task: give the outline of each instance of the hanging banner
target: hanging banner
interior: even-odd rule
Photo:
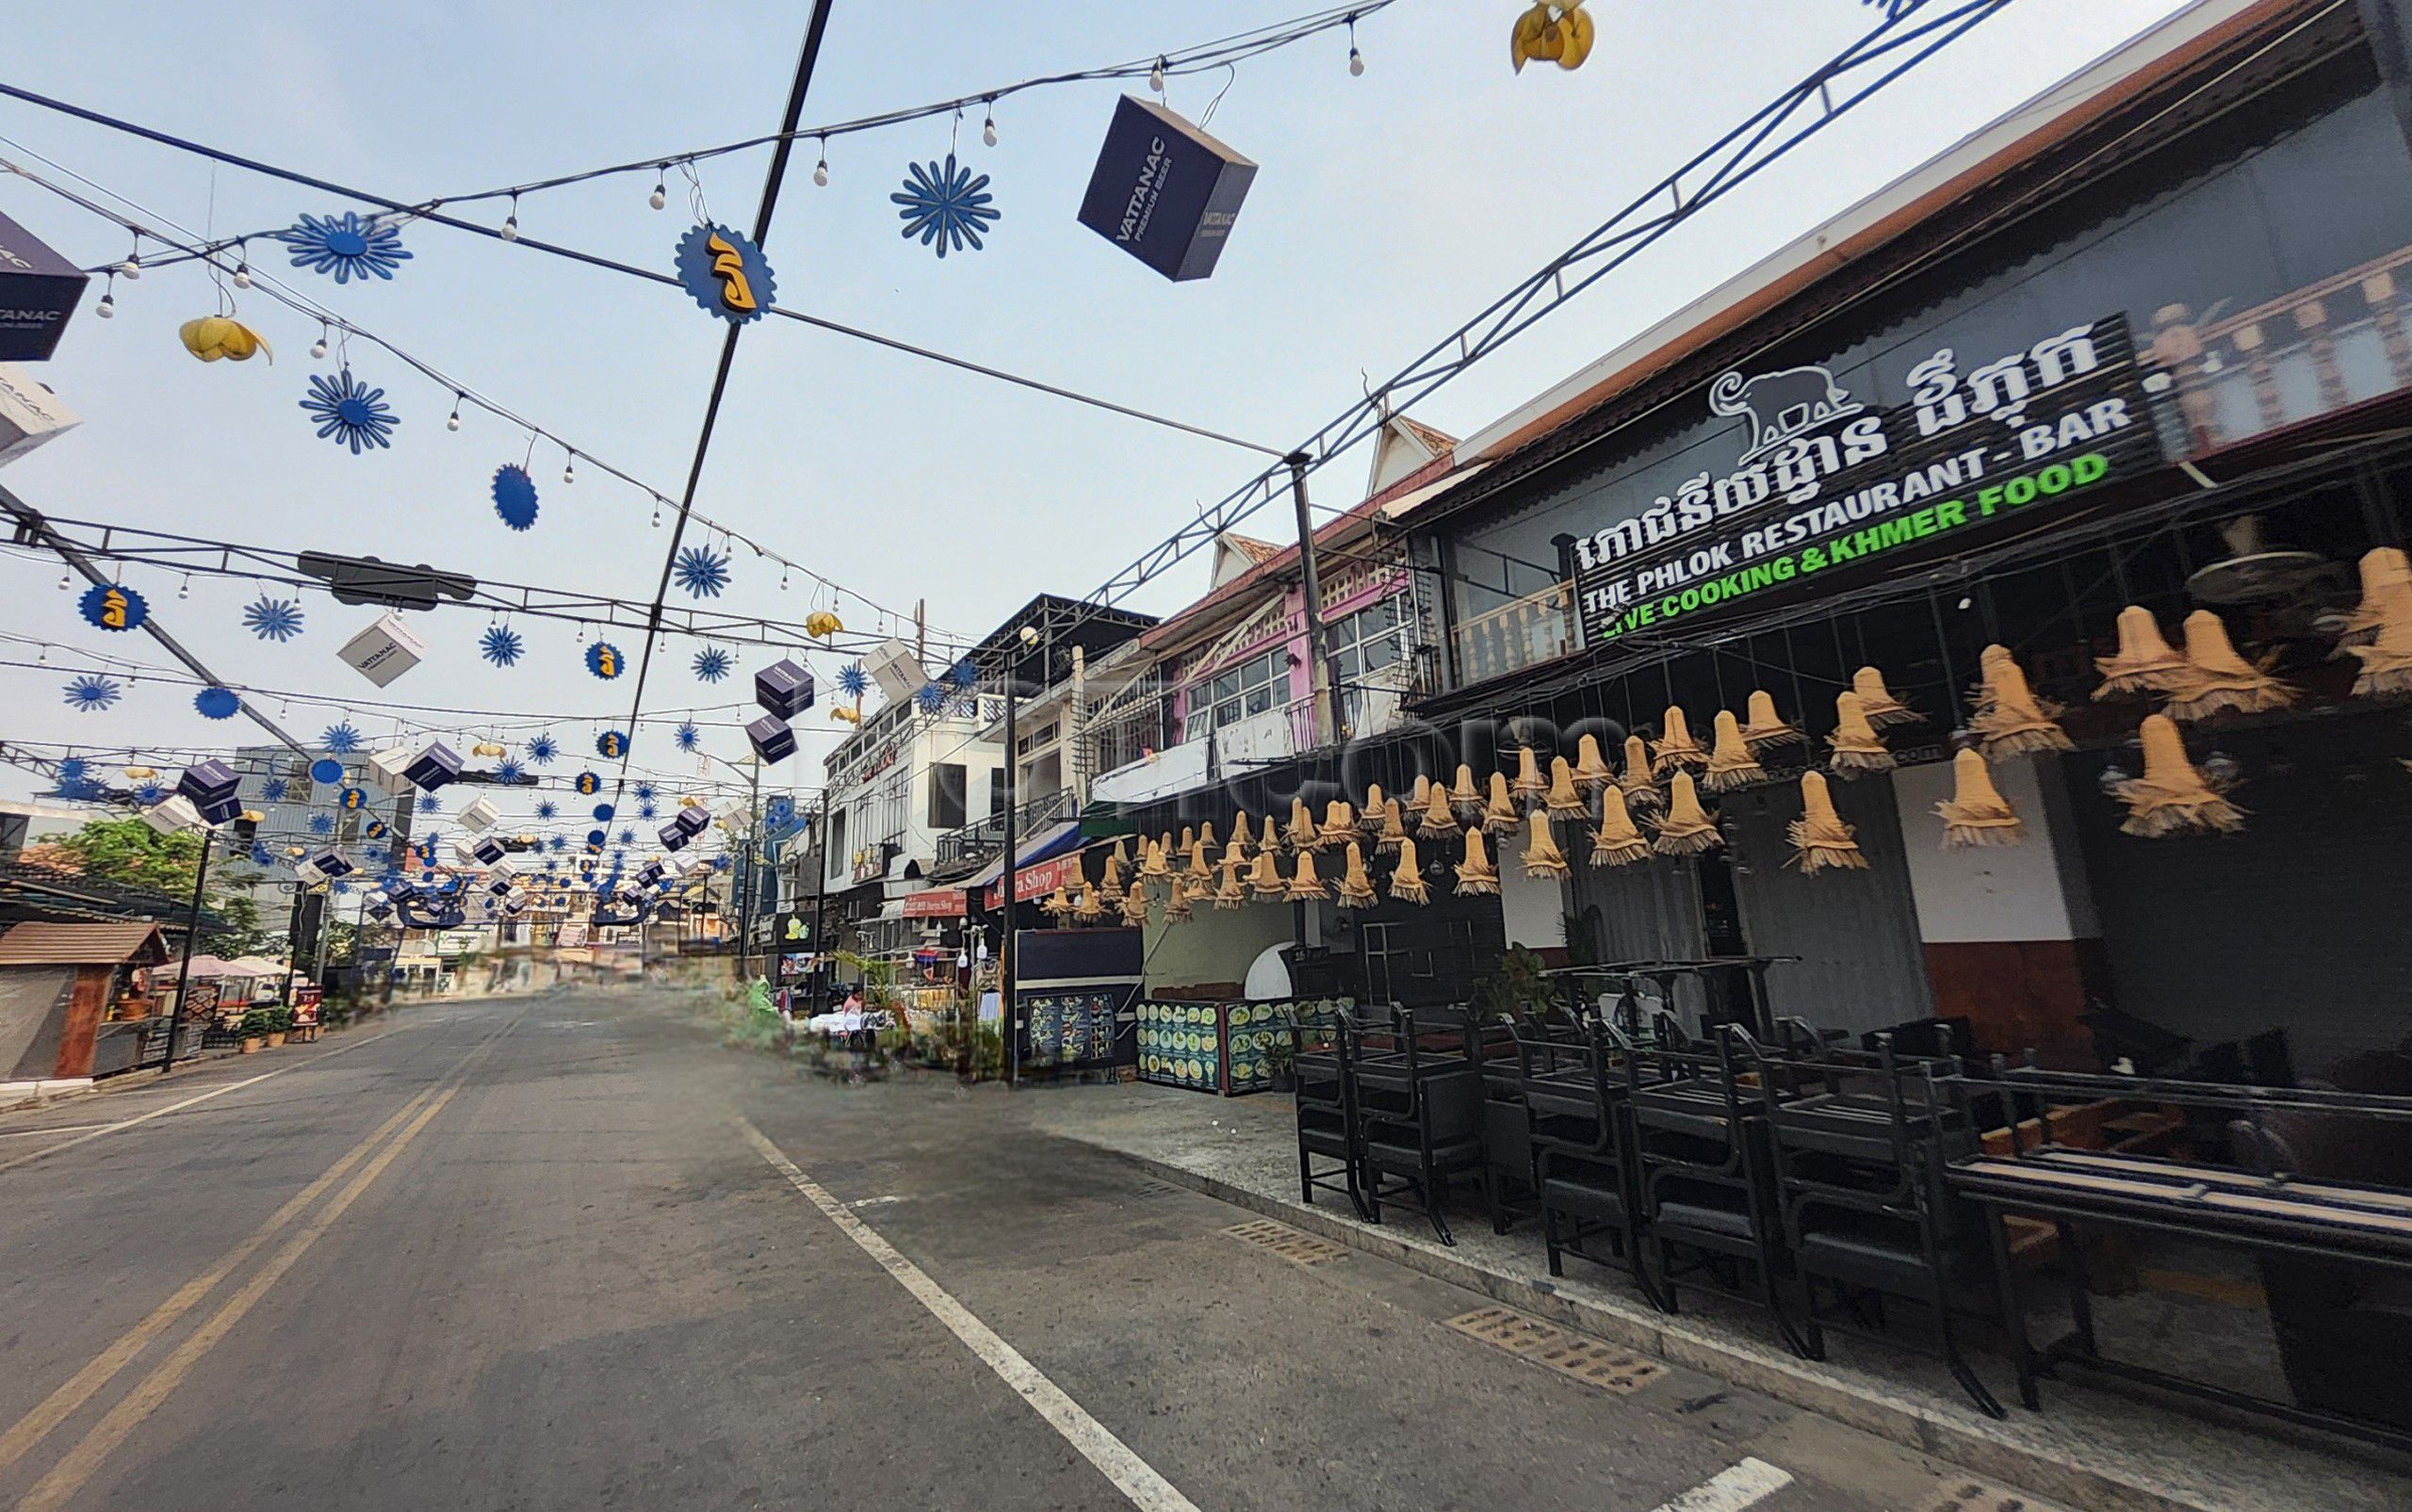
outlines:
[[[1703,471],[1674,495],[1574,543],[1575,582],[1587,643],[1593,644],[1844,587],[1908,560],[1925,560],[2067,511],[2089,491],[2157,469],[2163,455],[2126,317],[2115,314],[1984,362],[1964,374],[1948,348],[1908,368],[1909,404],[1879,411],[1842,387],[1822,366],[1720,377],[1708,390],[1709,410],[1743,420],[1744,445],[1736,469],[1720,478]]]
[[[959,919],[966,915],[968,903],[966,892],[961,888],[947,889],[929,889],[902,899],[901,917],[911,919]]]

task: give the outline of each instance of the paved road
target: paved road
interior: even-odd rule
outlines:
[[[692,999],[632,992],[426,1006],[377,1029],[0,1119],[0,1505],[25,1508],[1435,1508],[1835,1512],[1940,1507],[1965,1479],[1879,1440],[1677,1370],[1624,1390],[1573,1380],[1445,1326],[1486,1299],[1360,1254],[1302,1265],[1225,1233],[1251,1216],[1024,1128],[1013,1097],[924,1082],[847,1090],[718,1043]]]

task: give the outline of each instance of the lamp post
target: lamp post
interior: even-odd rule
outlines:
[[[1019,829],[1017,721],[1020,654],[1009,649],[1005,661],[1003,683],[1003,817],[1000,883],[1002,925],[999,956],[999,975],[1002,1063],[1007,1088],[1017,1083],[1019,1065],[1015,985],[1018,958],[1016,940]],[[1016,637],[1024,652],[1038,646],[1041,637],[1037,627],[1024,625]]]
[[[1299,536],[1303,606],[1303,626],[1308,647],[1310,705],[1317,746],[1337,744],[1339,728],[1338,690],[1328,658],[1320,580],[1307,487],[1308,453],[1296,452],[1284,459],[1291,471],[1295,510]]]
[[[209,865],[211,844],[215,837],[214,828],[204,825],[201,832],[201,846],[179,969],[176,1002],[167,1035],[166,1052],[161,1068],[163,1076],[171,1070],[175,1060],[181,1024],[185,1016],[190,985],[189,966],[194,954]]]
[[[754,901],[754,845],[759,816],[759,784],[761,762],[758,756],[744,757],[744,772],[750,784],[742,869],[731,890],[732,900],[738,904],[740,946],[737,973],[742,984],[745,978],[750,956],[752,905]],[[698,754],[734,772],[740,771],[740,765],[704,751]]]

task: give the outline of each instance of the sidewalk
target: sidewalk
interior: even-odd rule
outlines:
[[[1690,1291],[1680,1317],[1656,1312],[1616,1274],[1570,1258],[1565,1278],[1549,1278],[1536,1221],[1496,1237],[1466,1199],[1451,1210],[1457,1247],[1442,1247],[1420,1216],[1403,1211],[1378,1227],[1359,1223],[1337,1197],[1312,1208],[1299,1204],[1292,1104],[1286,1095],[1224,1098],[1172,1088],[1133,1084],[1034,1089],[1023,1094],[1035,1130],[1122,1154],[1160,1177],[1488,1294],[1501,1303],[1719,1377],[2063,1503],[2091,1509],[2371,1512],[2412,1505],[2412,1466],[2375,1450],[2302,1436],[2258,1419],[2211,1420],[2186,1406],[2102,1389],[2077,1378],[2045,1382],[2045,1412],[2015,1408],[2000,1423],[1978,1413],[1935,1359],[1829,1333],[1829,1361],[1803,1362],[1783,1350],[1763,1314]],[[2166,1357],[2192,1346],[2181,1312],[2155,1319],[2165,1331],[2146,1345]],[[1980,1354],[1976,1366],[2005,1398],[2014,1399],[2008,1361]]]

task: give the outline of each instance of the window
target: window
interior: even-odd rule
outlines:
[[[989,818],[1001,820],[1005,807],[1006,767],[1001,765],[990,770],[988,789],[989,793],[987,813]]]
[[[848,845],[849,815],[843,808],[831,812],[825,848],[826,862],[825,870],[832,879],[850,875],[852,864],[851,852]]]
[[[1185,738],[1194,740],[1212,733],[1217,727],[1284,706],[1291,700],[1287,646],[1280,645],[1227,670],[1206,682],[1190,687]]]
[[[934,831],[951,831],[961,827],[966,823],[967,788],[967,767],[958,763],[945,763],[932,766],[928,823]]]
[[[1326,641],[1330,649],[1338,678],[1345,685],[1358,684],[1402,660],[1407,654],[1409,608],[1405,594],[1391,594],[1328,626]]]

